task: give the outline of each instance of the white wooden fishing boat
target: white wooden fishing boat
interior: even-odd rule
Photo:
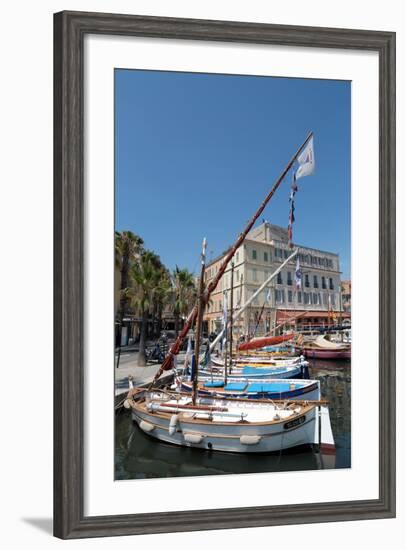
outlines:
[[[195,405],[189,396],[182,394],[177,395],[159,391],[135,393],[127,399],[126,406],[131,409],[133,419],[142,431],[156,439],[177,445],[219,451],[242,453],[270,453],[298,446],[317,444],[316,421],[317,405],[310,403],[281,403],[240,399],[205,397],[197,396]]]

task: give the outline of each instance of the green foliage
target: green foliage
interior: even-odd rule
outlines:
[[[147,315],[160,316],[167,305],[177,318],[187,315],[192,308],[196,300],[197,292],[193,274],[186,269],[181,269],[177,266],[171,274],[157,254],[144,248],[144,242],[140,237],[129,231],[115,232],[115,262],[121,273],[120,290],[120,302],[122,311],[126,306],[141,317]]]

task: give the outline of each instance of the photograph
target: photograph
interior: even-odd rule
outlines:
[[[342,469],[351,469],[351,421],[351,81],[271,76],[114,68],[114,258],[110,261],[114,279],[114,316],[111,321],[115,349],[111,349],[111,368],[114,375],[114,480],[122,480]]]

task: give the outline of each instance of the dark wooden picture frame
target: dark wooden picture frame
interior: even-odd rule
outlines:
[[[61,12],[54,16],[54,535],[61,538],[72,538],[184,531],[382,518],[395,517],[395,33],[388,32],[306,27],[93,13]],[[380,400],[379,405],[379,499],[372,500],[239,508],[88,517],[84,516],[83,505],[84,478],[83,469],[84,436],[83,431],[83,228],[83,39],[86,34],[99,34],[282,45],[375,51],[379,53],[379,114],[380,120],[379,171],[379,258],[379,324],[380,328],[379,359]]]

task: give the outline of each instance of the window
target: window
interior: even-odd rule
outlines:
[[[285,249],[284,252],[284,258],[287,259],[288,257],[288,250]]]
[[[291,286],[292,284],[292,274],[289,270],[287,273],[287,285]]]
[[[298,303],[302,303],[302,293],[303,292],[299,291],[297,293],[297,299]]]
[[[324,293],[323,296],[323,302],[324,306],[327,306],[328,302],[328,297],[326,293]]]
[[[311,300],[311,294],[305,292],[304,295],[304,304],[306,305],[310,305],[312,303]]]
[[[288,301],[290,304],[293,300],[293,294],[291,290],[288,290]]]
[[[258,280],[257,277],[257,269],[253,268],[255,269],[252,269],[252,277],[253,281],[257,281]]]
[[[284,302],[284,292],[285,291],[276,289],[275,292],[275,299],[276,303],[280,303],[279,304]]]
[[[331,297],[331,304],[334,309],[336,306],[335,294],[332,294]]]
[[[252,251],[252,259],[255,260],[257,259],[257,252],[254,248]]]
[[[308,274],[305,274],[305,287],[309,288],[310,287],[309,276]]]
[[[322,276],[322,289],[326,289],[327,288],[326,284],[326,280],[325,276]]]
[[[313,303],[314,305],[318,305],[319,303],[319,295],[317,293],[313,293]]]
[[[313,286],[314,288],[318,288],[318,280],[317,275],[314,275],[313,278]]]
[[[264,252],[264,262],[268,262],[268,253],[266,252]]]
[[[240,262],[239,261],[239,252],[237,252],[236,255],[236,263]]]
[[[277,284],[283,284],[282,275],[282,274],[280,271],[277,275]]]
[[[329,288],[330,290],[334,290],[334,288],[333,279],[331,278],[329,278]]]

